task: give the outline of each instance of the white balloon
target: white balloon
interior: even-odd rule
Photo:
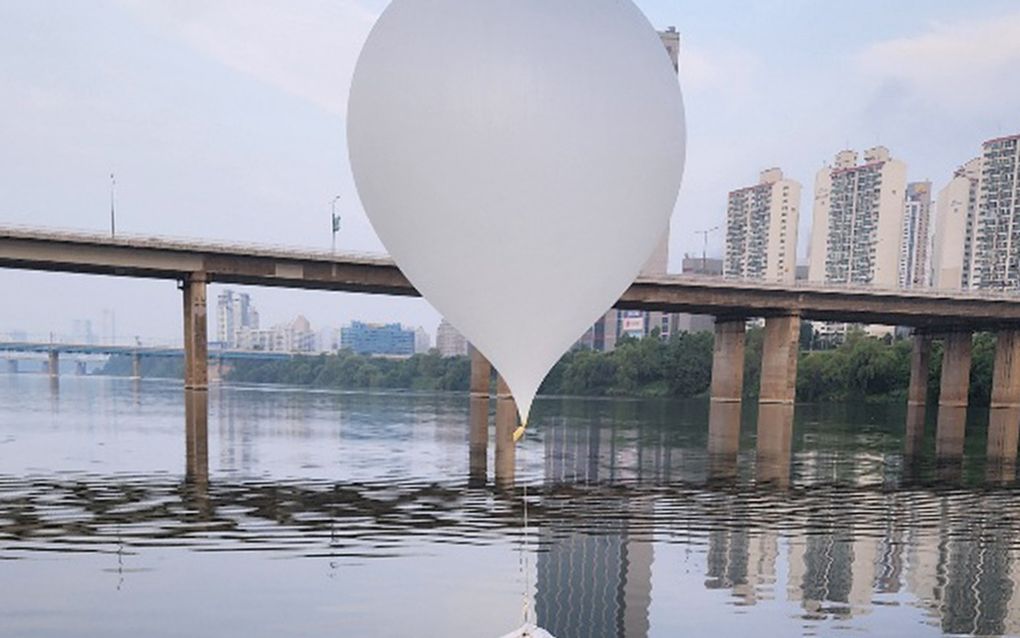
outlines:
[[[377,234],[407,278],[504,375],[525,423],[540,382],[559,358],[628,288],[668,227],[684,170],[685,134],[682,98],[674,69],[655,30],[630,0],[394,0],[378,19],[359,57],[349,98],[347,130],[350,158],[359,195]]]

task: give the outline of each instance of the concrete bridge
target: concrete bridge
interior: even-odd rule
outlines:
[[[1020,421],[1020,296],[923,289],[896,290],[801,283],[786,285],[695,276],[674,275],[638,279],[617,302],[616,308],[714,315],[717,319],[711,392],[713,409],[710,426],[713,453],[735,455],[739,420],[732,417],[742,394],[745,321],[750,318],[765,317],[758,429],[759,451],[765,457],[772,448],[779,454],[789,446],[796,381],[800,321],[815,320],[912,326],[916,329],[909,396],[911,411],[908,435],[923,427],[925,393],[932,339],[946,339],[939,408],[937,452],[946,457],[962,455],[964,418],[967,406],[972,333],[986,329],[998,334],[989,429],[989,454],[1015,459]],[[7,268],[176,280],[183,294],[185,387],[204,391],[208,383],[206,286],[209,282],[409,296],[419,295],[391,260],[385,257],[142,237],[120,237],[19,228],[0,228],[0,267]],[[487,364],[476,355],[472,383],[473,395],[488,394]]]
[[[141,378],[141,358],[148,357],[181,358],[186,354],[183,347],[147,345],[86,344],[56,341],[0,341],[0,353],[45,355],[47,359],[47,370],[51,376],[57,376],[59,372],[59,359],[61,354],[92,356],[113,355],[130,356],[132,360],[132,378]],[[293,358],[294,354],[282,352],[270,352],[255,350],[215,349],[208,352],[208,359],[217,363],[221,368],[224,362],[242,360],[284,360]],[[17,358],[8,358],[9,371],[17,373]]]

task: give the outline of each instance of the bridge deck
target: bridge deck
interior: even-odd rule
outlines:
[[[0,267],[6,268],[179,280],[203,272],[210,282],[407,296],[419,295],[392,261],[387,257],[192,241],[147,237],[109,237],[104,235],[0,227]],[[933,330],[1020,327],[1020,297],[1014,295],[916,289],[895,290],[864,287],[846,287],[800,282],[790,285],[698,276],[672,275],[637,279],[615,306],[622,309],[653,310],[739,317],[757,317],[796,313],[807,319],[916,326]]]

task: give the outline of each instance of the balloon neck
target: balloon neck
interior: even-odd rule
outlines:
[[[513,432],[513,440],[516,444],[524,435],[527,424],[525,420],[519,427],[515,428],[517,429]]]

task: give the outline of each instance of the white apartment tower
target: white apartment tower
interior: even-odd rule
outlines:
[[[930,259],[931,227],[930,213],[931,209],[931,182],[925,181],[908,183],[906,190],[902,230],[900,241],[899,285],[904,288],[925,287],[930,284],[930,275],[931,263]]]
[[[974,264],[978,203],[981,178],[982,158],[978,157],[969,161],[956,171],[953,178],[938,194],[936,205],[936,221],[932,252],[933,270],[932,286],[939,289],[970,289],[974,284]]]
[[[992,139],[983,143],[981,156],[973,159],[956,171],[954,177],[938,196],[934,257],[935,285],[940,288],[960,289],[1020,290],[1020,134]]]
[[[724,277],[759,279],[775,282],[793,283],[796,275],[796,256],[801,186],[798,182],[785,178],[778,167],[761,172],[758,184],[729,192],[727,209],[726,250],[724,262]]]
[[[976,275],[974,284],[977,288],[1000,290],[1020,290],[1020,209],[1020,134],[989,140],[983,144],[975,248]]]
[[[236,293],[228,288],[220,293],[217,300],[217,340],[228,347],[238,347],[242,330],[257,330],[259,326],[259,315],[247,293]]]
[[[833,166],[824,168],[816,175],[810,255],[809,279],[818,282],[848,284],[865,284],[893,288],[899,284],[900,241],[903,225],[906,184],[906,164],[891,157],[888,149],[880,146],[865,150],[863,163],[858,163],[858,153],[849,150],[838,153]]]

